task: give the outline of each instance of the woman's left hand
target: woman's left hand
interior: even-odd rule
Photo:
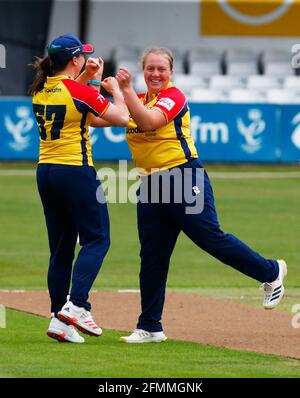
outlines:
[[[131,88],[132,88],[132,77],[130,73],[127,68],[123,67],[120,67],[120,68],[116,75],[116,78],[119,84],[119,86],[121,90],[125,90]]]
[[[119,86],[117,80],[113,77],[108,77],[102,81],[102,87],[109,93],[113,95],[114,92],[116,91],[120,91],[119,88]]]

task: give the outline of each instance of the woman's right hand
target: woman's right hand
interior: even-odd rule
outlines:
[[[108,93],[113,94],[113,92],[120,89],[117,81],[116,78],[112,77],[106,77],[101,83],[101,85]]]
[[[120,67],[120,68],[116,75],[116,78],[119,84],[119,86],[122,91],[127,89],[132,88],[132,77],[128,69],[124,67]]]
[[[89,79],[97,80],[101,81],[104,67],[104,63],[103,59],[99,57],[97,58],[89,57],[87,60],[85,70],[86,73],[89,77]]]

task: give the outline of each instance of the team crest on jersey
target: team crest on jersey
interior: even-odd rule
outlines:
[[[157,105],[160,105],[164,107],[169,111],[174,107],[175,103],[172,99],[168,98],[161,98],[157,103]]]

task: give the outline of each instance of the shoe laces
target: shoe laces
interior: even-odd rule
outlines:
[[[88,310],[84,310],[81,315],[82,318],[92,318],[91,314]]]
[[[260,289],[263,289],[267,295],[268,293],[270,294],[274,289],[276,285],[275,281],[276,282],[279,282],[280,279],[282,285],[281,267],[279,265],[279,273],[277,279],[276,279],[272,282],[267,282],[263,283],[260,287]]]
[[[273,285],[270,283],[266,282],[261,285],[261,289],[263,289],[267,294],[272,292],[273,288]]]
[[[135,328],[134,333],[141,337],[148,337],[150,334],[150,332],[140,329],[136,329]]]
[[[270,283],[266,282],[262,284],[260,288],[264,290],[265,296],[265,300],[270,300],[272,298],[275,287],[273,283],[272,282]],[[280,286],[279,284],[277,288]]]
[[[265,294],[265,300],[269,300],[271,298],[273,290],[273,286],[269,283],[265,282],[267,283],[265,283],[261,285],[261,289],[263,289]]]
[[[81,315],[81,317],[84,323],[89,324],[89,326],[93,326],[98,327],[97,323],[94,320],[91,314],[92,313],[86,310],[84,310]]]

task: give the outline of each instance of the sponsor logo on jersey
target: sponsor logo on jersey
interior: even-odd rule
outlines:
[[[127,128],[126,133],[129,134],[134,134],[140,133],[144,132],[142,131],[137,127],[133,128]]]
[[[62,88],[60,88],[56,87],[58,88],[46,89],[45,87],[44,91],[47,93],[55,93],[63,91],[60,89]]]
[[[161,98],[156,104],[161,106],[165,108],[169,111],[175,106],[175,102],[171,99],[169,98]]]

